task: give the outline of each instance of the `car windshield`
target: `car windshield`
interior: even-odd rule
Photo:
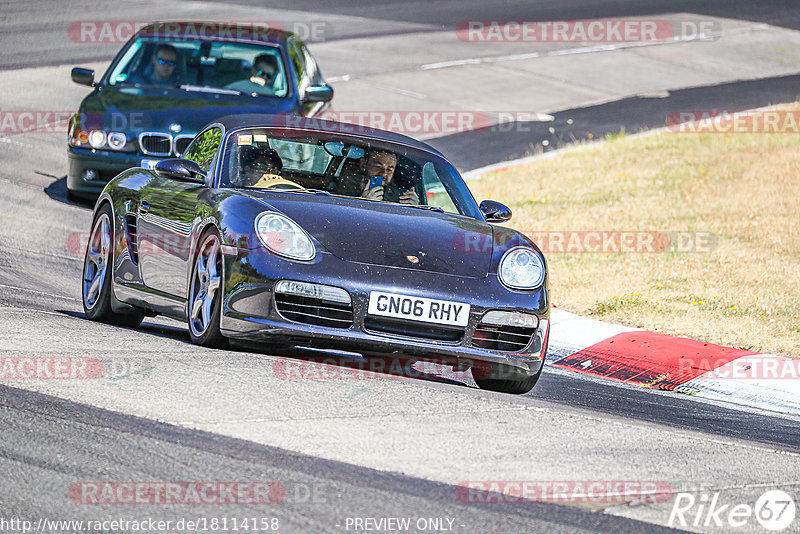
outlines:
[[[168,40],[149,38],[139,38],[129,47],[110,73],[108,80],[109,85],[165,86],[199,90],[211,90],[222,93],[285,97],[288,91],[284,63],[278,46],[211,41],[189,40]]]
[[[312,190],[334,195],[386,202],[398,203],[480,218],[476,203],[459,174],[446,160],[433,154],[403,145],[372,140],[356,141],[330,134],[311,137],[280,136],[263,129],[248,129],[234,131],[228,138],[226,149],[227,156],[220,185],[224,187],[262,189],[292,193]]]

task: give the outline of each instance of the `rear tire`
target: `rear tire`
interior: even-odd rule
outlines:
[[[208,230],[201,236],[197,253],[192,264],[187,315],[190,337],[192,342],[201,346],[222,348],[227,346],[227,339],[220,333],[220,323],[222,292],[222,262],[221,243],[218,233],[214,230]]]
[[[85,253],[82,282],[82,302],[85,314],[91,320],[122,326],[135,328],[140,325],[144,317],[144,313],[138,310],[123,314],[114,311],[111,304],[111,280],[113,276],[114,252],[114,235],[113,212],[108,204],[104,204],[93,220],[92,229]]]
[[[478,386],[482,389],[506,393],[519,395],[527,393],[532,390],[538,381],[544,368],[544,362],[541,368],[533,375],[529,375],[519,371],[513,367],[500,364],[491,364],[484,378],[480,376],[482,369],[477,370],[473,367],[473,377]]]

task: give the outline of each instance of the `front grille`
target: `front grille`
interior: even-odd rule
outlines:
[[[179,136],[174,139],[174,152],[177,157],[182,157],[192,140],[194,136]]]
[[[137,227],[136,218],[134,215],[126,215],[124,218],[124,225],[125,235],[130,256],[131,259],[134,264],[138,263]]]
[[[155,156],[169,156],[172,151],[172,140],[170,136],[166,134],[156,133],[142,133],[139,138],[140,147],[143,154]]]
[[[492,350],[511,352],[516,352],[524,350],[530,343],[532,337],[535,333],[536,329],[532,327],[501,326],[491,325],[481,323],[477,326],[473,337],[472,344],[474,347]]]
[[[307,324],[336,328],[349,328],[353,323],[353,311],[351,305],[324,301],[320,299],[280,293],[275,293],[275,304],[278,312],[285,318],[291,321]]]
[[[370,317],[365,317],[364,324],[366,330],[374,332],[385,333],[408,337],[455,343],[459,342],[463,338],[464,332],[464,328],[443,326],[436,324],[430,324],[379,317]]]

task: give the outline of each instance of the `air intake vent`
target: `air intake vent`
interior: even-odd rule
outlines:
[[[136,217],[133,215],[126,215],[124,218],[124,228],[127,245],[130,257],[132,261],[135,265],[138,264],[138,252],[137,229]]]
[[[149,132],[140,134],[139,139],[140,147],[143,154],[155,156],[169,156],[172,151],[172,140],[170,136],[166,134]]]
[[[472,344],[474,347],[492,350],[508,352],[518,352],[527,348],[536,329],[532,327],[498,326],[481,323],[477,327],[473,336]]]
[[[353,311],[351,305],[325,301],[321,299],[282,293],[275,293],[275,303],[278,313],[288,320],[301,323],[334,328],[349,328],[353,323]]]
[[[431,324],[400,320],[396,319],[381,318],[369,316],[365,317],[364,324],[366,330],[374,332],[392,334],[406,337],[455,343],[460,342],[464,334],[464,328],[443,326],[435,324]]]

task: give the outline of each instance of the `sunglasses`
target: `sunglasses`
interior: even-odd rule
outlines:
[[[158,57],[157,60],[159,65],[167,65],[171,67],[174,67],[176,62],[175,60],[166,60],[162,58]]]
[[[271,79],[275,76],[275,72],[273,71],[267,71],[263,69],[260,69],[256,74],[256,75],[265,79]]]

